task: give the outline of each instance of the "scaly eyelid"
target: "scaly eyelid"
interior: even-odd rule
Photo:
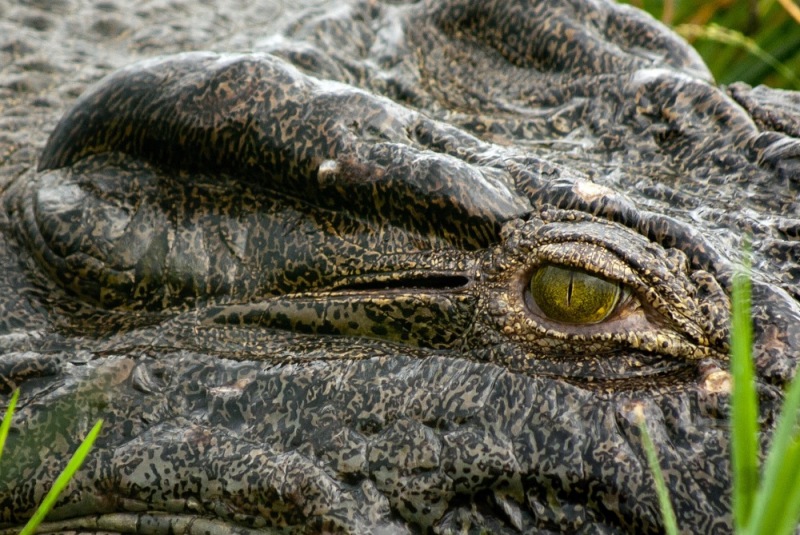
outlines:
[[[616,282],[635,290],[642,288],[643,284],[640,278],[625,260],[603,246],[598,244],[582,242],[563,241],[543,244],[537,247],[533,253],[537,260],[528,267],[530,275],[542,264],[552,264],[568,269],[575,269],[608,281]]]

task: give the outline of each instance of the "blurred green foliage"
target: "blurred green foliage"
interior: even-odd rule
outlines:
[[[752,85],[764,84],[774,87],[800,89],[800,9],[795,0],[622,0],[645,10],[658,19],[670,26],[692,44],[701,55],[720,84],[742,81]]]

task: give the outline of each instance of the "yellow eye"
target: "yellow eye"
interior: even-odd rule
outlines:
[[[533,298],[543,313],[550,319],[564,323],[577,324],[590,324],[597,323],[607,318],[616,307],[622,293],[619,285],[576,269],[547,265],[541,267],[534,273],[530,283],[530,291]]]

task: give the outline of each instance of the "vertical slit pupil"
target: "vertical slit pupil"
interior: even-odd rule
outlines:
[[[573,287],[574,273],[570,271],[570,277],[568,286],[567,291],[567,305],[571,307],[571,300],[573,292]]]

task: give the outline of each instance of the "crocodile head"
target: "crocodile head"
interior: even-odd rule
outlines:
[[[608,4],[452,1],[394,5],[366,2],[300,21],[250,54],[195,52],[143,61],[114,73],[87,91],[57,124],[34,170],[15,177],[3,191],[5,249],[14,255],[0,287],[7,289],[0,361],[3,389],[22,388],[18,420],[0,465],[0,521],[11,530],[28,519],[88,427],[101,417],[106,423],[93,452],[60,500],[45,529],[126,532],[420,532],[659,533],[661,517],[637,426],[644,417],[656,444],[680,525],[691,532],[730,532],[728,294],[745,235],[753,236],[755,350],[765,438],[800,355],[797,252],[798,214],[797,124],[768,112],[784,95],[738,87],[737,101],[713,85],[700,59],[666,30],[635,11]]]

